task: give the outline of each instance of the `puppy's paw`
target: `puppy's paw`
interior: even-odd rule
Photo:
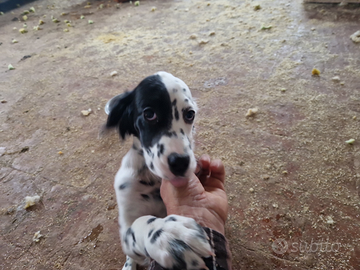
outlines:
[[[207,269],[202,257],[207,257],[214,255],[212,251],[206,234],[202,227],[191,218],[184,217],[175,215],[171,215],[163,219],[156,219],[152,224],[148,230],[148,236],[145,245],[149,256],[160,264],[162,267],[172,269],[187,269],[192,270]]]
[[[123,270],[135,270],[137,269],[137,265],[136,262],[132,261],[134,260],[132,259],[131,258],[127,256],[126,261],[122,269]]]

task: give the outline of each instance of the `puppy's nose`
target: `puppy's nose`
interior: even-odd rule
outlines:
[[[184,176],[185,173],[188,168],[190,161],[190,157],[187,155],[182,155],[175,153],[171,153],[168,157],[168,162],[170,170],[175,176]]]

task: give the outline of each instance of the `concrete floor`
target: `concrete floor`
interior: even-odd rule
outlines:
[[[233,254],[233,269],[360,269],[360,43],[351,42],[349,36],[360,29],[360,9],[358,5],[347,6],[303,4],[299,1],[231,0],[197,1],[140,1],[140,6],[128,3],[93,1],[89,8],[84,8],[88,2],[39,0],[5,13],[0,20],[0,269],[121,269],[124,260],[118,236],[117,212],[112,185],[114,176],[131,142],[120,143],[116,133],[99,140],[98,132],[106,117],[103,108],[107,100],[117,94],[134,88],[141,79],[160,70],[165,70],[184,80],[197,98],[201,110],[197,120],[197,154],[208,153],[223,160],[226,166],[230,211],[226,231]],[[27,15],[28,34],[18,33],[23,24],[21,12],[33,6],[37,12]],[[40,195],[40,203],[24,210],[24,197]],[[251,117],[244,117],[249,108],[258,108],[258,113]],[[41,18],[45,23],[38,32],[33,29]],[[38,230],[44,236],[34,243],[33,236]],[[320,76],[312,76],[312,68],[320,69]],[[93,111],[86,117],[80,112],[89,108]],[[67,27],[63,20],[70,20],[72,27]],[[352,138],[356,141],[351,145],[344,142]],[[341,81],[332,81],[333,76],[339,76]],[[51,22],[52,15],[61,22]],[[118,76],[109,76],[116,69]],[[15,70],[7,70],[10,63]],[[253,9],[258,3],[262,9]]]

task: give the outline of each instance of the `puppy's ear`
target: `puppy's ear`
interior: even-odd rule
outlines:
[[[133,91],[124,93],[120,95],[116,96],[109,100],[105,107],[105,111],[108,115],[107,122],[105,126],[106,129],[115,128],[117,127],[119,129],[119,133],[122,139],[125,139],[125,135],[133,135],[137,136],[137,132],[134,126],[134,102],[135,90]]]

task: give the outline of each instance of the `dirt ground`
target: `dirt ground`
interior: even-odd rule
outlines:
[[[288,0],[270,1],[261,0],[167,1],[150,0],[120,4],[110,1],[61,1],[39,0],[13,9],[5,11],[0,20],[0,269],[121,269],[125,258],[120,248],[113,180],[122,158],[131,144],[131,140],[121,143],[116,133],[104,138],[98,138],[99,128],[107,121],[103,108],[109,98],[126,90],[131,90],[145,77],[161,70],[167,71],[182,79],[188,84],[200,107],[196,125],[197,156],[205,153],[221,158],[226,166],[230,210],[226,231],[233,255],[233,269],[360,269],[360,44],[352,41],[349,37],[360,29],[360,5],[317,5]],[[24,210],[24,197],[39,195],[41,201]],[[245,116],[249,108],[257,108],[259,112],[249,117]],[[35,7],[24,22],[23,11]],[[37,243],[33,238],[38,230],[42,236]],[[91,113],[85,117],[80,111],[91,108]],[[311,75],[314,68],[320,70],[320,76]],[[40,21],[44,21],[39,30],[33,29]],[[20,34],[25,22],[28,33]],[[345,143],[350,139],[355,139],[354,144]],[[117,71],[117,76],[110,76],[111,71]],[[8,70],[9,63],[16,69]],[[69,20],[71,25],[67,26],[64,20]]]

